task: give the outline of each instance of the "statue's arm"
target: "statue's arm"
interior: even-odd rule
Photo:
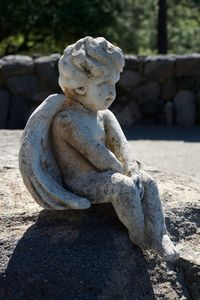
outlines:
[[[98,141],[96,141],[92,134],[92,131],[89,125],[85,126],[81,121],[80,116],[75,112],[71,112],[69,111],[58,114],[54,121],[54,126],[58,127],[58,132],[66,141],[68,143],[74,148],[78,151],[94,165],[98,169],[102,171],[107,170],[112,170],[118,172],[123,173],[123,168],[121,163],[116,157],[110,150],[106,148],[104,144]]]
[[[132,150],[116,118],[112,112],[110,110],[106,110],[104,116],[104,124],[106,132],[106,142],[107,146],[116,156],[122,163],[125,171],[126,176],[131,176],[140,171],[139,170],[140,163],[134,159]]]

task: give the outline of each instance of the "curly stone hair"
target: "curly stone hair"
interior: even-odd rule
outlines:
[[[58,66],[59,66],[59,84],[63,91],[69,90],[73,90],[84,84],[88,78],[92,77],[96,77],[103,76],[108,69],[110,64],[115,65],[117,72],[122,72],[125,63],[123,55],[121,49],[113,45],[104,38],[103,37],[93,38],[88,36],[79,40],[74,44],[69,46],[65,49],[62,57],[60,58]]]

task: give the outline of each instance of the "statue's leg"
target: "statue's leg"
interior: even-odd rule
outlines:
[[[124,225],[128,229],[130,238],[135,244],[143,248],[145,243],[144,226],[144,216],[138,188],[136,187],[131,178],[121,174],[108,171],[109,172],[97,173],[85,177],[80,181],[75,184],[71,185],[70,189],[76,193],[82,196],[86,197],[93,203],[111,202],[119,218]]]
[[[144,195],[142,200],[142,204],[145,218],[145,237],[147,242],[148,248],[155,250],[157,252],[167,260],[175,260],[178,256],[177,252],[167,233],[162,206],[159,195],[159,193],[156,181],[147,173],[143,171],[140,171],[142,182],[144,189]]]

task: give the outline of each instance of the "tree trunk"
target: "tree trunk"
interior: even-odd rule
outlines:
[[[161,54],[166,54],[168,49],[167,34],[167,0],[158,0],[158,14],[157,33],[157,45],[158,53]]]

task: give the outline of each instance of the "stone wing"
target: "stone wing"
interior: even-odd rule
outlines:
[[[49,138],[49,131],[51,124],[53,118],[57,112],[61,111],[66,101],[66,96],[57,94],[53,94],[48,97],[32,114],[29,119],[23,133],[19,155],[19,166],[24,183],[35,200],[43,207],[47,209],[54,209],[58,210],[71,209],[85,209],[90,207],[90,204],[89,200],[80,197],[68,191],[63,185],[61,175],[51,150]]]

